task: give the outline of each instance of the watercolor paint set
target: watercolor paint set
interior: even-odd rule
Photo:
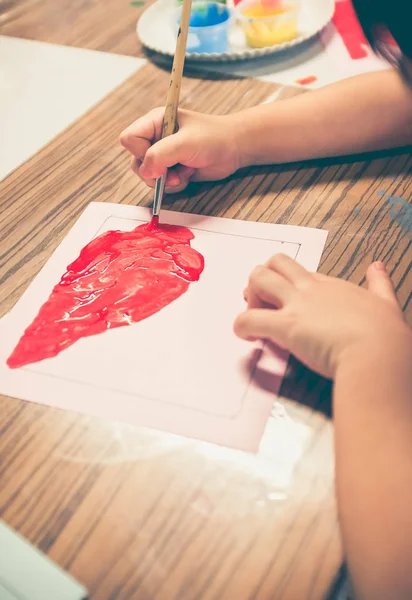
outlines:
[[[290,41],[297,37],[300,0],[242,0],[232,7],[220,2],[204,2],[194,1],[192,9],[187,47],[187,53],[196,52],[210,54],[228,52],[231,28],[235,25],[239,25],[245,37],[246,45],[252,48],[262,48],[272,46]],[[180,20],[181,8],[177,8],[175,12],[175,28],[178,29]]]
[[[255,58],[280,53],[306,42],[321,32],[331,21],[334,11],[334,0],[231,0],[221,1],[193,0],[189,28],[186,58],[193,61],[218,62],[228,62]],[[137,35],[145,48],[160,54],[173,57],[176,45],[176,39],[182,12],[182,0],[157,0],[140,15],[137,24]]]

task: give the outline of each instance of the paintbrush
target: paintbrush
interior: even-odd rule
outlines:
[[[173,134],[177,131],[178,125],[177,120],[180,91],[185,59],[188,31],[190,19],[192,0],[183,0],[183,4],[180,22],[175,53],[173,63],[169,88],[167,98],[162,133],[162,138]],[[156,182],[153,209],[153,216],[158,218],[163,198],[167,176],[167,168],[164,173]]]

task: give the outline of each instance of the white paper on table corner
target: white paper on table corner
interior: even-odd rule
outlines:
[[[145,59],[104,52],[0,35],[0,180],[8,176],[11,172],[33,156],[60,133],[73,123],[146,64]]]
[[[150,209],[106,203],[91,203],[10,313],[0,321],[0,393],[58,408],[149,427],[250,451],[256,452],[287,365],[287,353],[257,344],[252,345],[236,338],[232,329],[234,319],[244,308],[242,293],[251,270],[279,251],[290,255],[312,272],[317,269],[327,237],[327,231],[290,226],[241,221],[166,211],[162,211],[163,222],[190,227],[196,238],[190,244],[205,257],[205,267],[199,281],[191,284],[187,292],[159,312],[140,322],[81,339],[56,357],[17,369],[8,369],[6,361],[26,327],[30,324],[69,264],[92,238],[106,230],[129,230],[150,219]]]

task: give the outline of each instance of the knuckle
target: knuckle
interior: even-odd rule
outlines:
[[[130,134],[127,128],[126,130],[122,131],[119,137],[119,142],[121,145],[122,146],[127,149],[129,144],[130,138]]]
[[[254,287],[259,284],[260,280],[264,277],[266,269],[266,267],[262,265],[257,265],[253,270],[250,275],[249,280],[249,284],[253,287]]]
[[[271,257],[268,262],[268,266],[274,269],[288,261],[290,259],[286,255],[282,253],[278,253]]]

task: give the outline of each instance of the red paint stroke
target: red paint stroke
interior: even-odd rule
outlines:
[[[79,338],[99,334],[107,330],[136,323],[153,315],[185,293],[191,283],[198,280],[204,268],[204,257],[189,245],[194,236],[188,228],[168,225],[159,225],[156,217],[151,223],[138,226],[132,232],[109,231],[100,235],[83,248],[78,258],[71,263],[32,323],[26,330],[7,361],[9,368],[16,368],[53,357],[76,342]]]
[[[295,83],[303,86],[312,84],[312,83],[316,82],[318,78],[314,75],[312,75],[299,79],[295,80]]]
[[[365,58],[368,56],[367,48],[368,42],[363,32],[352,4],[351,0],[339,0],[335,5],[335,12],[333,18],[333,22],[344,43],[347,50],[351,58],[355,60]]]

